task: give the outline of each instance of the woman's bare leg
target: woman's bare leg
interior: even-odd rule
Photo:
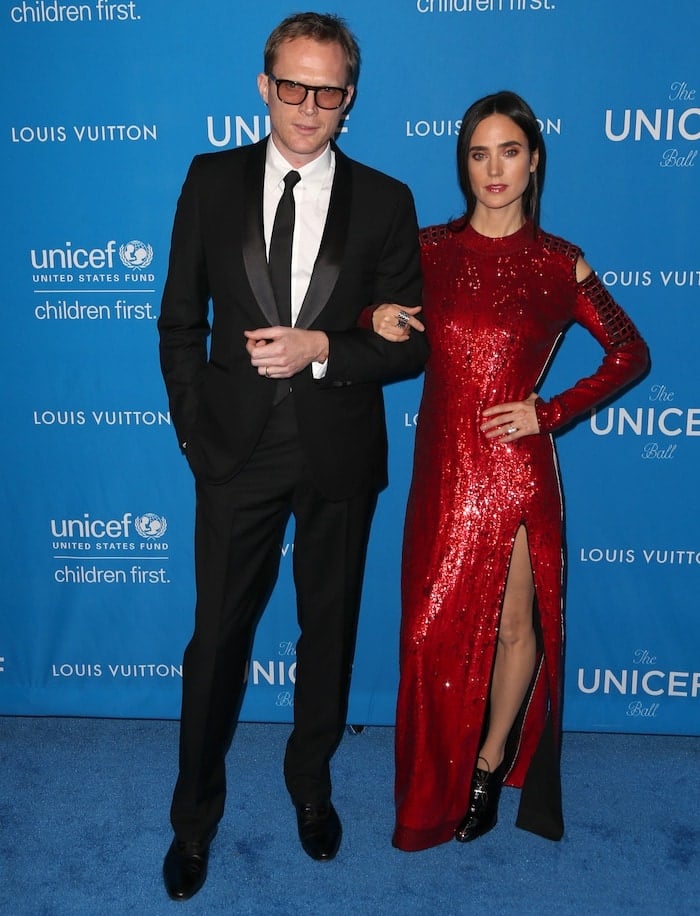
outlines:
[[[478,767],[493,772],[503,760],[507,739],[532,679],[536,658],[536,642],[533,624],[534,586],[526,530],[522,525],[516,535],[506,585],[490,694],[490,709],[488,733],[479,753]]]

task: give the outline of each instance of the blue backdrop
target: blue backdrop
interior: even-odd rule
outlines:
[[[174,207],[190,158],[198,152],[251,142],[266,134],[266,113],[255,88],[265,39],[279,20],[299,7],[275,0],[262,3],[192,0],[65,3],[54,0],[2,3],[3,132],[2,363],[5,367],[0,504],[3,515],[3,607],[0,625],[0,714],[176,717],[179,712],[181,654],[193,626],[193,481],[176,445],[158,365],[156,325]],[[650,342],[653,366],[641,384],[558,438],[566,500],[568,559],[565,725],[567,729],[700,734],[699,512],[697,474],[700,427],[697,356],[700,329],[699,288],[700,8],[696,1],[582,0],[358,0],[322,5],[347,17],[364,50],[358,96],[338,142],[348,154],[405,180],[414,191],[421,225],[442,221],[462,211],[454,161],[461,113],[475,97],[505,87],[522,93],[538,114],[549,153],[542,226],[577,243]],[[392,723],[397,677],[400,544],[421,380],[387,388],[391,484],[381,497],[370,546],[350,715],[358,723]],[[282,548],[281,580],[256,636],[243,717],[250,720],[289,721],[297,634],[289,568],[293,526]],[[545,397],[590,372],[602,357],[596,342],[576,327],[567,336],[542,391]]]

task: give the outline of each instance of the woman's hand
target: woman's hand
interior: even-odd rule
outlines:
[[[503,442],[510,442],[526,436],[538,434],[540,430],[534,405],[539,395],[533,392],[525,401],[506,403],[490,407],[483,411],[482,415],[485,419],[480,428],[488,439],[498,439]]]
[[[372,327],[375,332],[387,340],[393,342],[404,342],[409,339],[411,328],[422,333],[426,328],[416,316],[421,311],[421,307],[405,307],[395,304],[385,303],[374,309],[372,316]]]

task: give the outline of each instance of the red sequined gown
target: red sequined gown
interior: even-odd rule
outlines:
[[[551,433],[634,379],[647,365],[647,349],[634,326],[593,273],[579,284],[574,271],[581,249],[527,224],[515,234],[498,240],[481,236],[468,225],[462,232],[445,225],[421,231],[425,316],[431,343],[417,430],[414,468],[405,526],[402,578],[401,672],[396,723],[396,823],[393,845],[415,851],[450,840],[467,807],[471,780],[481,742],[507,571],[516,533],[522,524],[527,531],[536,594],[538,658],[533,684],[508,743],[506,784],[522,788],[517,825],[557,840],[563,832],[559,776],[562,646],[562,505],[556,457]],[[487,439],[479,430],[483,408],[527,398],[539,385],[560,335],[572,321],[586,327],[606,351],[599,370],[548,402],[536,402],[541,433],[506,444]]]

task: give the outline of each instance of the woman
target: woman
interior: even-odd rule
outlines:
[[[402,581],[401,675],[396,724],[396,823],[393,844],[403,850],[420,850],[454,838],[467,843],[495,826],[501,784],[522,788],[517,825],[555,840],[563,834],[559,774],[562,650],[562,503],[552,433],[638,377],[648,364],[647,348],[633,324],[609,295],[576,246],[537,228],[538,192],[543,180],[544,152],[537,121],[528,105],[512,92],[500,92],[475,102],[464,115],[458,142],[458,172],[467,207],[461,220],[421,230],[425,285],[423,315],[430,330],[431,346],[417,430],[414,469],[405,525]],[[595,373],[545,403],[536,392],[561,334],[574,320],[591,332],[606,353]],[[374,330],[397,342],[422,325],[413,311],[386,304],[372,314]]]

